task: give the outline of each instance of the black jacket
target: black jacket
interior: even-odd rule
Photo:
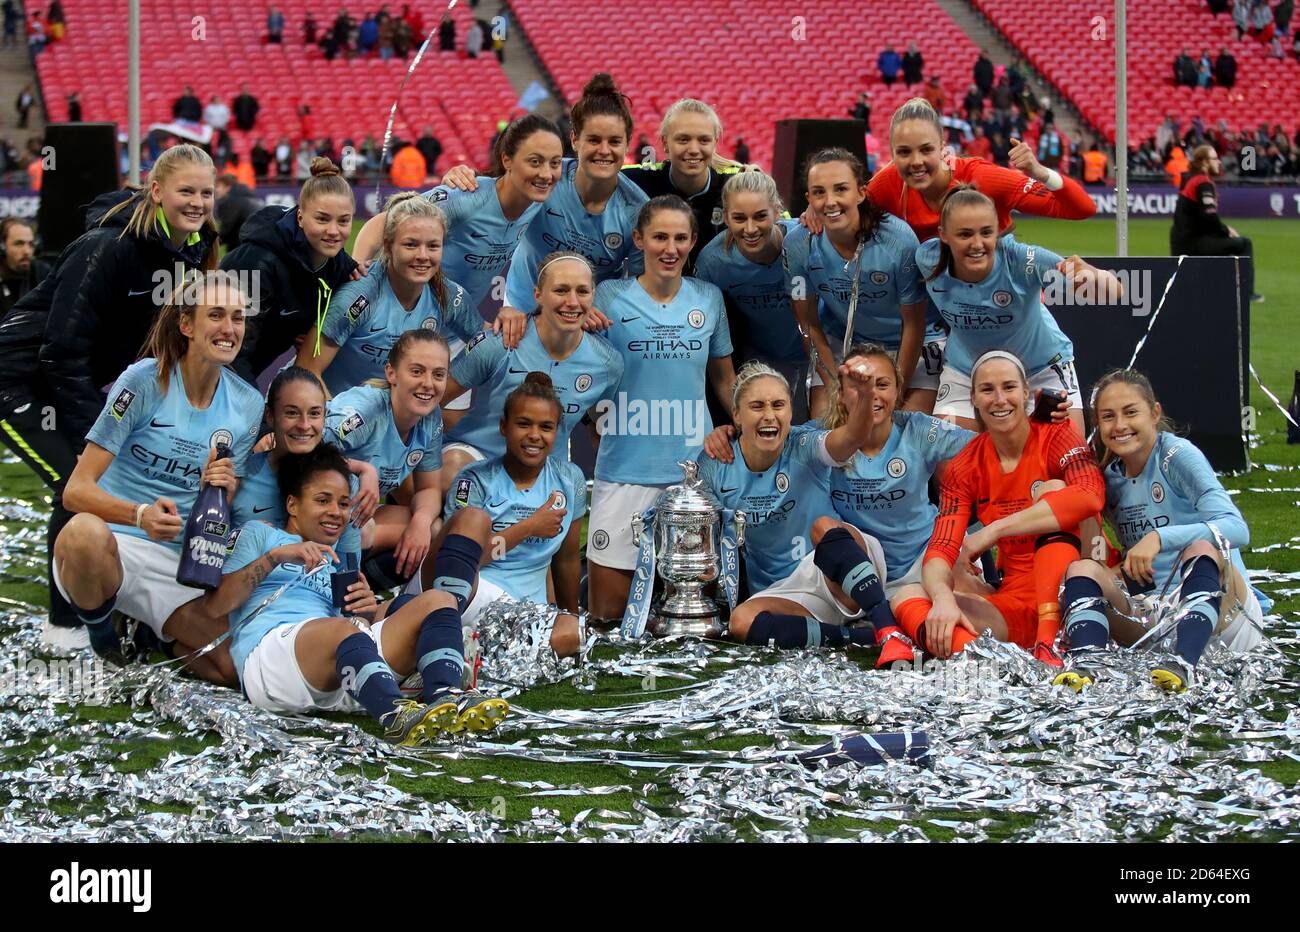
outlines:
[[[12,307],[24,296],[33,289],[48,275],[52,268],[51,264],[34,258],[32,264],[26,275],[18,277],[9,277],[0,272],[0,319],[4,318]]]
[[[237,128],[245,131],[250,130],[254,127],[257,115],[260,109],[260,104],[254,96],[241,94],[234,100],[232,110]]]
[[[902,60],[902,66],[905,83],[910,84],[918,83],[923,80],[923,55],[919,52],[906,52]]]
[[[262,201],[245,184],[235,183],[226,196],[218,199],[214,211],[214,217],[220,233],[221,242],[229,251],[234,249],[241,243],[241,228],[250,216],[262,207]]]
[[[310,248],[296,218],[296,207],[268,206],[252,214],[242,226],[240,246],[227,254],[220,265],[224,269],[257,272],[257,294],[251,295],[256,313],[248,317],[241,351],[233,367],[238,375],[252,383],[279,356],[292,347],[295,339],[306,333],[323,318],[332,294],[349,281],[357,264],[344,249],[318,270],[310,268]]]
[[[103,387],[111,384],[130,364],[139,359],[146,336],[168,296],[178,262],[187,270],[200,268],[217,235],[209,229],[201,230],[197,242],[175,248],[157,225],[145,238],[122,235],[133,208],[129,205],[101,224],[108,209],[133,196],[131,191],[113,191],[94,199],[87,213],[87,231],[60,254],[49,276],[19,301],[0,323],[0,412],[6,407],[5,396],[17,388],[39,394],[55,407],[57,430],[79,446],[104,405]]]

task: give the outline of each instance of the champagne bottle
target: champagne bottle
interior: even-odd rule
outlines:
[[[176,579],[180,584],[196,588],[210,590],[218,588],[221,582],[231,528],[230,511],[226,489],[208,484],[201,489],[185,526],[182,539],[182,551]],[[229,458],[230,447],[220,442],[216,447],[216,459]]]

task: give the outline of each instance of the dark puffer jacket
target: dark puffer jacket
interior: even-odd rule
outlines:
[[[105,221],[105,215],[114,206],[137,195],[130,191],[113,191],[94,199],[87,212],[87,232],[62,251],[51,272],[37,287],[23,297],[0,322],[0,416],[35,397],[55,407],[57,430],[80,445],[104,404],[103,390],[140,356],[149,330],[170,295],[169,283],[176,280],[178,264],[185,271],[201,268],[210,251],[216,248],[216,232],[206,228],[181,247],[174,247],[158,223],[145,238],[123,234],[134,207],[129,204]]]
[[[311,249],[296,218],[296,207],[269,206],[254,213],[243,224],[240,235],[241,245],[227,254],[220,265],[223,269],[257,273],[257,278],[249,281],[250,300],[256,313],[247,318],[243,345],[233,368],[242,377],[252,383],[278,357],[293,346],[295,340],[323,320],[333,293],[349,281],[357,264],[344,249],[318,269],[311,268]]]

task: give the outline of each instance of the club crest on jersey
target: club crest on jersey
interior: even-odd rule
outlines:
[[[779,493],[785,493],[789,487],[789,480],[787,475],[783,472],[778,472],[775,478],[775,485]]]
[[[413,468],[419,464],[424,455],[424,450],[413,450],[406,456],[406,463],[408,466]]]
[[[889,476],[896,479],[904,476],[907,471],[907,464],[901,457],[894,457],[888,463],[886,468]]]
[[[1165,491],[1162,485],[1158,482],[1153,482],[1150,492],[1152,501],[1158,504],[1163,502],[1165,498]]]
[[[367,309],[369,305],[368,299],[363,294],[354,300],[347,312],[347,316],[350,322],[355,323]]]
[[[448,190],[437,189],[432,191],[428,197],[429,202],[435,203],[447,200],[449,196]]]
[[[870,276],[870,281],[876,285],[882,285],[888,282],[889,277],[887,273],[883,271],[873,271]]]
[[[1013,299],[1013,295],[1009,292],[1000,289],[993,294],[993,302],[999,307],[1004,308],[1009,306]]]
[[[605,245],[610,249],[617,249],[623,244],[623,236],[620,234],[615,232],[607,234],[604,238]]]
[[[723,212],[721,206],[715,206],[711,215],[711,225],[716,227],[723,225]]]
[[[120,421],[136,397],[136,393],[127,389],[122,389],[112,403],[111,411],[113,416],[116,420]]]
[[[220,445],[224,445],[229,448],[233,446],[233,434],[228,430],[222,428],[213,432],[210,438],[209,445],[209,449],[213,449]]]
[[[703,311],[699,309],[692,309],[687,316],[687,321],[692,328],[700,329],[704,326],[705,320],[705,315]]]
[[[575,390],[580,393],[587,391],[590,387],[593,381],[592,375],[584,373],[578,376],[575,382]]]
[[[420,325],[422,329],[433,332],[436,332],[438,328],[438,321],[436,317],[428,317],[423,320]]]
[[[462,506],[468,506],[471,488],[471,480],[467,478],[462,478],[457,480],[454,498],[457,503]]]
[[[609,542],[608,534],[603,530],[597,530],[592,537],[592,543],[594,548],[598,550],[603,550],[608,546]]]
[[[942,383],[939,389],[936,397],[936,401],[940,401],[947,397],[951,390],[951,383]]]
[[[551,508],[554,510],[561,510],[565,508],[567,503],[567,499],[564,492],[557,490],[555,493],[555,501]]]
[[[346,437],[350,433],[362,427],[365,422],[363,415],[359,412],[353,412],[341,422],[336,431],[341,439]]]

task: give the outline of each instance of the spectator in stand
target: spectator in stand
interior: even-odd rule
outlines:
[[[373,13],[367,13],[359,26],[357,37],[356,50],[359,56],[367,56],[378,45],[379,37],[379,28],[377,19]]]
[[[1220,13],[1227,12],[1230,6],[1230,0],[1207,0],[1208,7],[1212,15],[1216,16]]]
[[[1232,228],[1224,224],[1218,213],[1217,189],[1212,179],[1222,174],[1222,165],[1214,148],[1205,144],[1194,150],[1187,177],[1182,180],[1170,234],[1171,256],[1188,255],[1205,256],[1228,255],[1253,257],[1252,240],[1241,236]],[[1254,292],[1254,261],[1242,266],[1247,291],[1255,302],[1263,301],[1263,296]]]
[[[246,219],[263,206],[250,188],[244,184],[232,173],[224,173],[217,178],[215,186],[216,199],[214,209],[214,219],[218,228],[220,241],[230,251],[240,244],[240,231]]]
[[[350,58],[352,49],[351,42],[351,34],[355,24],[344,7],[341,7],[333,25],[330,40],[330,45],[334,53],[343,52],[345,56]]]
[[[66,99],[68,110],[68,122],[79,122],[83,121],[82,108],[78,92],[71,92]]]
[[[45,48],[46,40],[45,25],[40,11],[35,11],[29,20],[27,33],[29,48],[33,54],[37,54]]]
[[[1173,117],[1167,114],[1164,120],[1158,128],[1155,139],[1156,149],[1160,154],[1162,163],[1166,157],[1170,147],[1179,137],[1179,127]]]
[[[901,67],[902,59],[890,43],[885,48],[878,57],[877,66],[880,73],[882,82],[887,86],[892,86],[897,79]]]
[[[390,173],[390,180],[395,186],[405,189],[416,189],[424,187],[428,172],[424,157],[416,145],[394,142],[394,151]]]
[[[982,50],[974,65],[973,72],[974,82],[982,96],[987,97],[991,92],[995,82],[994,66],[986,50]]]
[[[17,31],[19,16],[19,12],[13,0],[4,0],[0,8],[3,12],[3,47],[17,47]]]
[[[1188,53],[1185,47],[1176,58],[1173,65],[1174,83],[1179,86],[1196,86],[1196,67],[1195,63]]]
[[[444,12],[439,25],[439,45],[440,51],[455,51],[455,36],[456,30],[455,23],[449,13]]]
[[[60,41],[66,37],[66,20],[64,11],[60,0],[52,0],[46,14],[47,29],[49,41],[54,42]],[[1279,29],[1284,28],[1279,25]]]
[[[939,76],[933,75],[927,81],[922,95],[931,105],[938,114],[943,115],[946,109],[947,97],[941,86]]]
[[[432,126],[425,126],[422,135],[416,142],[416,146],[425,160],[427,174],[437,174],[437,163],[443,151],[443,147],[441,143],[433,134]]]
[[[902,59],[902,66],[904,81],[909,88],[923,80],[923,57],[915,42],[910,42],[907,50]]]
[[[1252,0],[1233,0],[1233,18],[1237,31],[1237,38],[1240,42],[1250,27],[1250,19]]]
[[[466,52],[469,58],[477,58],[483,47],[484,39],[484,31],[478,20],[474,20],[471,24],[467,33],[466,40]]]
[[[300,185],[311,177],[311,163],[316,156],[310,141],[306,139],[302,139],[299,144],[294,163],[294,177]]]
[[[311,107],[307,104],[301,104],[298,109],[299,127],[299,138],[304,141],[309,143],[316,138],[315,128],[316,124],[315,119],[311,112]],[[311,172],[308,172],[308,178]]]
[[[1018,97],[1014,92],[1010,76],[1012,71],[1008,70],[994,86],[991,96],[993,110],[1002,114],[1008,114]]]
[[[1294,12],[1294,0],[1281,0],[1274,10],[1274,15],[1277,33],[1288,34],[1290,25]]]
[[[323,137],[316,141],[315,149],[317,156],[327,158],[331,161],[337,163],[337,159],[332,140],[327,137]]]
[[[859,96],[855,104],[848,112],[852,119],[863,120],[865,127],[865,132],[870,134],[870,126],[871,108],[870,104],[871,96],[869,93],[864,91]]]
[[[359,153],[364,163],[364,169],[367,174],[372,174],[379,171],[381,146],[372,134],[366,137],[360,148]]]
[[[309,46],[315,46],[318,42],[318,24],[309,10],[305,15],[302,25],[303,44]]]
[[[282,44],[285,21],[283,13],[276,7],[272,6],[269,11],[266,22],[267,30],[267,36],[266,40],[268,44]]]
[[[408,57],[415,44],[414,32],[411,26],[404,18],[399,17],[394,19],[395,26],[393,40],[393,48],[396,55],[404,59]]]
[[[1204,89],[1210,88],[1213,83],[1213,63],[1208,51],[1204,51],[1197,65],[1197,86]]]
[[[273,154],[264,147],[262,140],[258,137],[255,141],[250,154],[250,160],[253,170],[256,179],[266,179],[269,175],[270,168],[273,162]]]
[[[276,146],[274,154],[274,160],[276,175],[280,178],[287,179],[291,177],[293,168],[293,152],[290,141],[287,137],[281,137]]]
[[[382,60],[390,60],[394,54],[394,39],[396,28],[392,16],[385,12],[381,12],[377,21],[379,55]]]
[[[1275,34],[1269,44],[1269,57],[1280,60],[1285,59],[1285,52],[1283,48],[1280,35]]]
[[[981,125],[975,124],[972,130],[972,138],[966,147],[967,154],[973,157],[981,158],[993,162],[993,151],[991,142]]]
[[[174,101],[172,109],[172,115],[174,120],[182,120],[196,123],[201,122],[203,106],[199,98],[195,95],[191,86],[186,85],[183,94]]]
[[[412,8],[410,4],[404,4],[402,10],[401,17],[410,27],[413,45],[424,42],[425,34],[423,14]]]
[[[990,137],[991,159],[996,165],[1004,168],[1009,167],[1009,154],[1012,147],[1007,138],[1000,130],[995,130]]]
[[[1188,171],[1190,164],[1183,148],[1179,145],[1172,145],[1169,156],[1165,163],[1166,176],[1177,189],[1181,186],[1184,176]]]
[[[982,115],[985,96],[976,84],[971,84],[963,101],[962,108],[967,120],[972,123],[977,122]]]
[[[1266,0],[1255,0],[1250,10],[1250,25],[1249,34],[1265,45],[1273,39],[1276,29],[1273,12]]]
[[[1215,62],[1214,67],[1216,83],[1223,87],[1230,89],[1235,85],[1237,70],[1237,61],[1226,48],[1222,48]]]
[[[2,319],[19,299],[33,289],[50,271],[50,265],[35,258],[35,230],[29,221],[15,218],[9,218],[0,223],[0,241],[4,247],[0,264],[0,319]]]
[[[203,122],[212,127],[214,131],[224,135],[230,120],[231,112],[229,107],[217,95],[213,95],[204,110],[202,116]]]
[[[1037,157],[1039,162],[1047,168],[1060,171],[1062,166],[1064,147],[1062,138],[1051,120],[1045,120],[1037,142]]]
[[[1082,181],[1086,184],[1098,184],[1103,183],[1107,180],[1109,173],[1109,161],[1096,139],[1091,139],[1087,149],[1082,156]]]
[[[742,137],[737,137],[733,156],[735,161],[743,165],[751,164],[751,155],[748,147]]]
[[[260,110],[260,105],[256,97],[250,93],[247,84],[241,84],[240,93],[233,102],[232,110],[236,127],[243,132],[251,131],[255,127],[257,115]]]

